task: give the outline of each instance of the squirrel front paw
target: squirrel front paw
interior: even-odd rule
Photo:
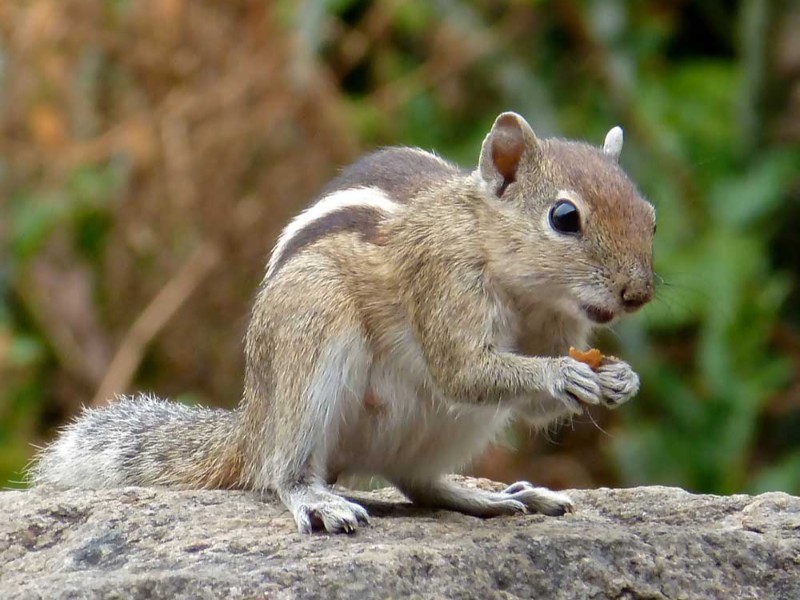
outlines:
[[[609,408],[615,408],[631,399],[639,392],[639,377],[627,363],[623,361],[614,360],[600,366],[597,372],[597,378],[602,391],[601,400],[602,404]]]
[[[312,485],[297,483],[290,487],[278,490],[280,498],[293,515],[300,533],[311,533],[315,531],[325,531],[331,533],[352,533],[356,531],[359,525],[369,525],[369,515],[363,507],[317,485]]]
[[[368,513],[364,508],[357,504],[338,497],[333,497],[306,504],[300,504],[293,512],[300,533],[310,533],[314,531],[326,531],[330,533],[354,533],[360,524],[369,524]]]
[[[599,404],[602,400],[603,391],[599,382],[599,374],[594,372],[588,365],[568,357],[564,357],[553,360],[553,375],[548,387],[548,391],[551,395],[565,404],[571,412],[578,413],[584,412],[582,404]]]

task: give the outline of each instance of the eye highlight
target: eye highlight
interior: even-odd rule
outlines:
[[[561,199],[556,202],[551,209],[549,215],[549,220],[552,228],[556,231],[567,234],[579,234],[581,231],[581,223],[580,214],[577,208],[571,201]]]

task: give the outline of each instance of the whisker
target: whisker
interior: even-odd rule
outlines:
[[[586,413],[588,415],[589,419],[596,429],[602,433],[608,438],[613,439],[613,437],[610,433],[603,429],[595,419],[591,412],[587,410]]]

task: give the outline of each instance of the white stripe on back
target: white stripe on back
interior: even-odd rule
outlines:
[[[338,191],[324,197],[295,217],[284,229],[278,239],[269,261],[266,277],[270,275],[284,252],[291,239],[309,225],[334,212],[348,207],[367,207],[379,209],[389,216],[395,213],[402,207],[385,194],[381,189],[372,187],[357,187]]]

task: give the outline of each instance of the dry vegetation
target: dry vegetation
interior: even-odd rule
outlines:
[[[95,404],[116,392],[127,391],[147,352],[153,355],[149,383],[170,392],[196,388],[219,403],[235,403],[239,389],[240,341],[250,299],[276,232],[336,169],[355,154],[359,143],[342,118],[338,98],[322,68],[291,55],[291,38],[258,3],[154,1],[115,11],[112,3],[55,0],[6,8],[6,110],[2,113],[8,190],[25,198],[10,198],[11,210],[62,213],[39,225],[49,230],[33,243],[38,244],[18,267],[26,272],[13,282],[15,296],[51,348],[60,380],[49,390],[61,413],[69,414],[90,397]],[[39,231],[5,231],[5,235],[36,235]]]

